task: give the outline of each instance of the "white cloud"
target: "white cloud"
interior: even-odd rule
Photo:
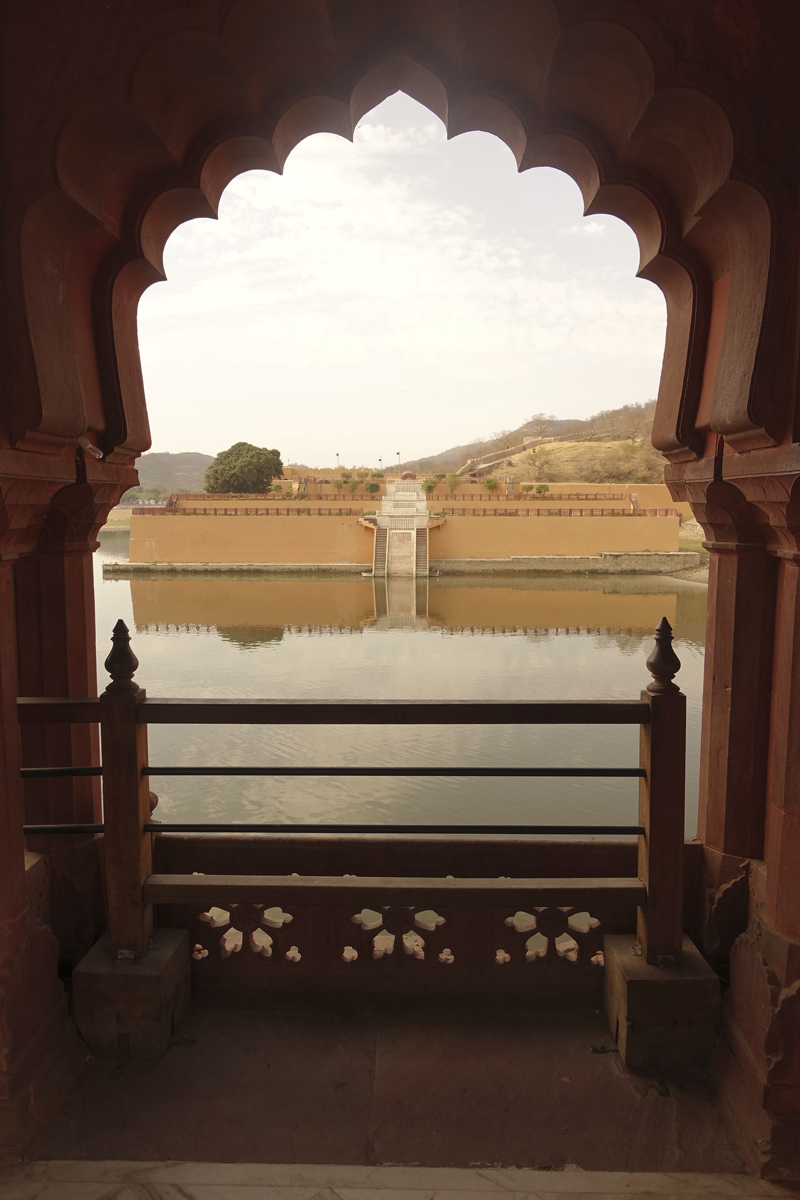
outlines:
[[[468,135],[447,145],[443,126],[406,97],[395,97],[359,124],[353,145],[330,134],[308,138],[289,157],[283,177],[255,171],[232,182],[222,199],[219,222],[193,221],[174,233],[164,254],[169,282],[150,289],[140,305],[140,341],[156,449],[197,449],[214,452],[240,439],[280,446],[286,459],[329,464],[337,448],[348,462],[371,463],[397,447],[405,458],[466,440],[466,430],[512,426],[540,408],[575,416],[654,394],[663,346],[665,306],[654,286],[634,279],[638,253],[633,235],[617,222],[583,221],[577,187],[553,171],[518,173],[507,148],[488,135]],[[579,248],[557,238],[571,216],[588,240]]]
[[[566,234],[605,238],[608,233],[607,227],[603,223],[587,219],[581,224],[574,224],[560,231]]]

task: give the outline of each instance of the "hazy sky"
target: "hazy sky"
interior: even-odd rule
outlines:
[[[659,289],[635,276],[639,250],[631,230],[612,217],[584,218],[579,190],[567,176],[545,168],[518,174],[509,148],[487,133],[465,134],[447,143],[443,125],[428,111],[399,93],[361,120],[353,144],[331,134],[314,135],[294,149],[282,175],[250,171],[231,182],[222,199],[218,221],[194,220],[177,229],[165,249],[167,282],[151,287],[139,305],[139,335],[154,450],[218,452],[239,439],[281,449],[284,461],[331,466],[340,451],[342,465],[371,465],[422,456],[518,424],[538,410],[573,418],[655,396],[664,344],[665,308]]]

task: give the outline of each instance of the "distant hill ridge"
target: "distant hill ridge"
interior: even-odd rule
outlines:
[[[214,461],[213,456],[195,452],[150,452],[141,456],[137,462],[141,490],[159,488],[168,494],[172,492],[190,492],[203,491],[203,482],[206,469]],[[140,489],[134,489],[134,494]]]
[[[655,407],[655,399],[639,404],[631,404],[612,410],[604,410],[587,419],[554,419],[547,423],[546,430],[542,431],[542,423],[533,418],[512,430],[505,430],[485,438],[454,446],[438,454],[401,463],[400,469],[422,474],[457,471],[470,459],[476,459],[494,452],[500,458],[504,449],[522,443],[524,438],[537,437],[577,440],[596,440],[645,437],[649,441]]]
[[[502,431],[486,438],[454,446],[435,455],[407,461],[400,464],[400,469],[422,474],[457,471],[469,460],[492,454],[502,459],[504,450],[518,446],[528,437],[575,441],[618,441],[622,439],[644,439],[648,444],[656,404],[653,400],[600,412],[586,420],[570,419],[555,419],[543,422],[540,418],[532,418],[515,429]],[[126,493],[129,499],[152,489],[159,489],[166,495],[172,492],[203,492],[205,470],[214,461],[213,456],[195,452],[148,452],[137,461],[141,488]]]

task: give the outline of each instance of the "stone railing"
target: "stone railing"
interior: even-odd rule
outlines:
[[[93,825],[26,825],[25,835],[102,834],[108,932],[75,971],[75,1017],[89,1045],[104,1053],[124,1035],[125,1045],[164,1049],[187,1000],[190,961],[200,986],[325,989],[398,986],[420,989],[532,987],[540,969],[606,971],[606,1005],[611,1023],[627,1022],[628,982],[680,985],[682,955],[697,954],[683,933],[685,698],[673,680],[678,668],[669,623],[662,619],[647,666],[653,678],[638,699],[601,701],[321,701],[149,699],[134,678],[137,663],[124,622],[116,624],[106,665],[112,680],[100,698],[20,698],[18,716],[24,724],[99,724],[103,765],[23,768],[24,778],[103,777],[103,820]],[[267,822],[157,822],[150,782],[157,777],[272,776],[277,777],[637,778],[639,785],[639,822],[627,825],[595,824],[330,824]],[[438,766],[176,766],[149,762],[147,730],[150,725],[385,725],[634,725],[640,728],[639,763],[615,767],[541,765],[520,767]],[[540,838],[626,836],[637,838],[635,873],[553,876],[563,852],[542,853]],[[614,938],[621,912],[625,927],[635,910],[635,935]],[[510,877],[495,874],[504,844]],[[412,839],[404,861],[392,839]],[[487,871],[486,839],[494,844],[494,861]],[[456,849],[464,838],[472,840],[472,855]],[[694,987],[699,967],[693,961],[688,975]]]

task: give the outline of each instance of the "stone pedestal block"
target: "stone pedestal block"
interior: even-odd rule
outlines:
[[[80,962],[73,974],[74,1018],[80,1032],[93,1054],[104,1056],[157,1058],[164,1054],[177,1027],[189,1007],[191,987],[191,962],[189,936],[186,930],[159,929],[154,931],[151,948],[142,959],[124,961],[112,957],[111,935],[105,934]]]
[[[730,985],[723,1009],[723,1036],[709,1067],[722,1108],[740,1135],[741,1143],[753,1167],[768,1178],[796,1184],[800,1179],[800,943],[774,930],[759,907],[748,929],[736,940],[730,955]]]
[[[705,1064],[718,1038],[720,1026],[720,989],[718,977],[688,937],[683,937],[682,960],[680,966],[656,966],[648,964],[642,956],[633,953],[633,935],[609,935],[604,938],[605,973],[605,1008],[610,1030],[616,1039],[621,1057],[632,1070],[657,1071],[701,1066]]]

